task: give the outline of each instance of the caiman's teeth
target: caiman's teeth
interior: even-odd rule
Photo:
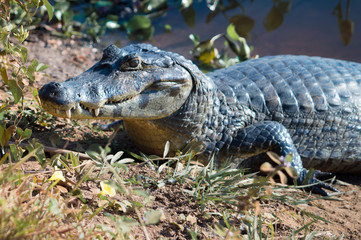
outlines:
[[[100,109],[99,108],[95,108],[97,109],[94,109],[94,113],[96,117],[97,115],[98,117]]]
[[[70,120],[71,118],[71,109],[67,109],[69,110],[65,110],[66,115]]]

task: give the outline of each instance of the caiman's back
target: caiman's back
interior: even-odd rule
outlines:
[[[301,157],[306,168],[313,167],[324,171],[341,172],[361,172],[361,164],[354,163],[361,160],[361,121],[360,117],[361,99],[361,64],[338,60],[314,57],[296,56],[277,56],[275,57],[266,57],[245,62],[241,64],[208,74],[226,97],[228,105],[246,105],[256,112],[255,122],[271,120],[279,122],[287,128]]]

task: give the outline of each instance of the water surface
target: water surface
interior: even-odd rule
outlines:
[[[283,54],[297,54],[328,57],[336,58],[361,62],[361,1],[335,0],[293,0],[290,4],[290,10],[283,14],[283,21],[281,25],[272,31],[266,31],[264,24],[267,16],[276,3],[282,1],[258,0],[237,1],[241,6],[219,14],[207,24],[207,16],[211,13],[206,5],[205,1],[198,2],[194,0],[193,7],[196,13],[196,19],[194,28],[188,26],[185,22],[182,15],[176,6],[170,6],[166,14],[156,19],[152,20],[156,30],[154,38],[148,42],[163,49],[177,52],[189,58],[190,58],[189,50],[193,48],[193,43],[188,39],[189,34],[194,33],[199,35],[202,40],[206,40],[219,33],[225,33],[231,17],[237,15],[245,15],[254,20],[254,25],[249,35],[248,43],[254,47],[253,55],[257,54],[261,56]],[[339,24],[341,20],[353,25],[353,33],[347,46],[343,42],[341,37]],[[119,45],[125,46],[130,42],[124,34],[114,34],[107,37],[104,41],[107,44],[113,41],[117,41]],[[170,34],[163,31],[163,24],[169,24],[173,27]],[[222,46],[224,40],[218,40],[218,46]],[[341,11],[336,10],[338,5]],[[349,11],[346,10],[349,3]]]

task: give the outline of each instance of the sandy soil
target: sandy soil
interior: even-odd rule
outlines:
[[[275,239],[284,239],[293,231],[312,221],[311,213],[324,218],[310,225],[310,230],[317,230],[317,239],[329,239],[335,236],[345,239],[361,239],[361,206],[359,202],[361,198],[360,188],[361,176],[336,176],[346,183],[336,183],[336,187],[344,193],[337,196],[338,200],[317,199],[318,195],[309,195],[300,191],[293,193],[313,200],[301,205],[286,204],[280,201],[261,201],[260,204],[263,217],[273,223],[275,230]],[[197,224],[200,239],[212,238],[217,239],[207,226],[211,226],[215,223],[221,221],[221,217],[215,215],[206,217],[202,212],[200,206],[193,200],[186,196],[182,190],[184,186],[167,184],[163,188],[150,190],[149,194],[155,198],[150,208],[163,210],[165,216],[160,224],[147,228],[153,240],[161,237],[171,239],[192,239],[188,229]],[[102,51],[92,47],[89,43],[79,42],[71,40],[61,40],[45,35],[41,37],[32,36],[30,41],[26,43],[29,50],[29,58],[36,58],[41,62],[51,65],[46,71],[50,78],[40,76],[36,83],[39,88],[46,82],[55,81],[62,81],[72,76],[79,74],[88,68],[98,60]],[[61,121],[55,127],[55,131],[41,131],[33,130],[33,135],[41,140],[44,144],[49,145],[49,140],[54,133],[63,136],[63,141],[69,141],[67,148],[81,151],[93,142],[96,143],[105,144],[110,133],[98,136],[93,134],[90,127],[78,126],[72,126],[65,121]],[[146,175],[162,179],[159,175],[145,165],[139,164],[131,167],[127,176]],[[122,148],[135,149],[124,133],[120,133]],[[107,223],[108,219],[101,214],[92,220],[99,223]],[[135,240],[143,238],[139,228],[135,228],[134,233]],[[30,162],[28,168],[35,170],[39,168],[36,163]],[[6,93],[0,87],[0,98],[6,97]],[[207,207],[206,212],[216,212],[215,207]],[[181,219],[181,213],[185,216],[187,220]],[[240,220],[234,224],[239,227]],[[303,235],[297,235],[300,239]]]

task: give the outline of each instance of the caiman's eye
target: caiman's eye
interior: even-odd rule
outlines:
[[[141,64],[141,60],[138,56],[134,56],[136,57],[133,57],[129,59],[121,65],[121,69],[124,70],[137,70],[141,69],[142,65]]]
[[[129,66],[133,68],[137,68],[139,66],[140,62],[140,60],[138,59],[133,59],[129,62]]]

